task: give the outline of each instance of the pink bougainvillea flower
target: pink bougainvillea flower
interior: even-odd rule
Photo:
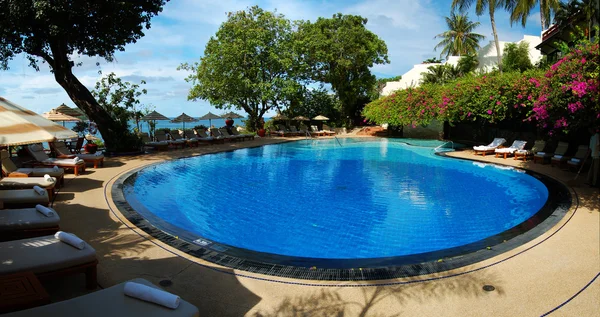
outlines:
[[[502,102],[498,101],[497,100],[496,105],[501,105],[501,103]]]
[[[584,58],[581,59],[581,64],[585,64],[586,63],[586,59]]]
[[[490,100],[493,100],[494,98],[494,96],[490,96]]]
[[[518,94],[517,97],[518,99],[522,99],[524,97],[520,94]]]
[[[472,113],[470,112],[468,112],[467,115],[467,117],[470,117]]]
[[[491,115],[492,114],[492,110],[490,109],[487,110],[488,115]]]

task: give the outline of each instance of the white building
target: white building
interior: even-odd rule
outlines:
[[[382,91],[382,95],[386,96],[399,89],[405,89],[409,87],[415,87],[420,85],[422,78],[422,73],[428,73],[428,67],[437,65],[448,64],[455,66],[460,58],[459,56],[450,56],[446,62],[441,63],[418,64],[413,66],[413,68],[403,75],[400,81],[392,82],[388,82]],[[479,65],[476,71],[490,71],[495,67],[497,67],[497,52],[494,41],[490,41],[489,44],[481,48],[478,52],[478,57]],[[536,48],[541,42],[541,37],[537,36],[525,35],[524,38],[514,43],[518,44],[522,42],[527,42],[529,45],[529,56],[532,63],[535,63],[539,61],[542,55]],[[511,42],[499,41],[500,51],[502,53],[506,44]]]

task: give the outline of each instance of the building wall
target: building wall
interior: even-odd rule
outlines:
[[[382,91],[382,96],[386,96],[399,89],[405,89],[409,87],[415,87],[420,85],[422,80],[422,73],[428,72],[428,67],[432,66],[445,64],[456,65],[460,57],[458,56],[450,56],[446,62],[444,63],[418,64],[413,66],[413,68],[403,75],[401,81],[388,82]],[[476,71],[490,71],[495,67],[497,67],[497,54],[494,41],[490,41],[487,45],[483,46],[478,52],[479,65]],[[529,43],[529,56],[533,64],[539,61],[542,55],[540,51],[535,48],[541,41],[541,37],[537,36],[525,35],[523,39],[515,43],[520,43],[524,41]],[[501,54],[502,55],[505,45],[510,42],[499,41],[499,45]]]

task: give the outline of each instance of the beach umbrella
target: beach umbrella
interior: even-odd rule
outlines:
[[[211,119],[221,119],[221,116],[219,116],[210,112],[199,118],[199,120],[208,120],[209,122],[209,127],[213,126],[212,125]]]
[[[153,121],[154,123],[159,120],[170,120],[169,118],[161,114],[156,111],[152,111],[152,112],[148,114],[141,118],[140,119],[140,120],[145,121]]]
[[[68,115],[58,112],[54,109],[50,111],[42,114],[43,117],[49,120],[59,122],[57,121],[62,121],[63,128],[66,125],[64,124],[66,121],[71,122],[81,121],[81,119]]]
[[[310,119],[306,117],[302,116],[297,116],[295,117],[291,120],[302,121],[310,121]]]
[[[76,117],[81,117],[86,115],[79,109],[77,108],[71,108],[67,106],[64,104],[63,104],[58,107],[54,109],[53,110],[58,113],[61,113],[69,116]]]
[[[183,130],[185,130],[185,123],[188,122],[196,122],[199,120],[192,117],[191,117],[184,113],[181,114],[181,115],[170,121],[173,123],[183,122]]]
[[[52,142],[58,139],[63,139],[78,138],[77,133],[51,121],[29,110],[0,97],[0,146],[9,146],[29,144],[45,142]]]
[[[324,121],[326,121],[330,119],[322,115],[319,115],[315,117],[311,120]]]
[[[286,116],[280,113],[278,113],[278,114],[270,119],[275,120],[288,120],[290,119]]]
[[[227,118],[236,119],[244,118],[244,117],[234,112],[231,112],[224,114],[220,117],[225,119]]]

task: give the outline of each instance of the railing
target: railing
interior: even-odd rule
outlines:
[[[433,150],[436,152],[438,152],[438,149],[441,148],[442,148],[449,143],[451,144],[451,149],[454,150],[454,145],[453,141],[448,141],[438,146]]]

